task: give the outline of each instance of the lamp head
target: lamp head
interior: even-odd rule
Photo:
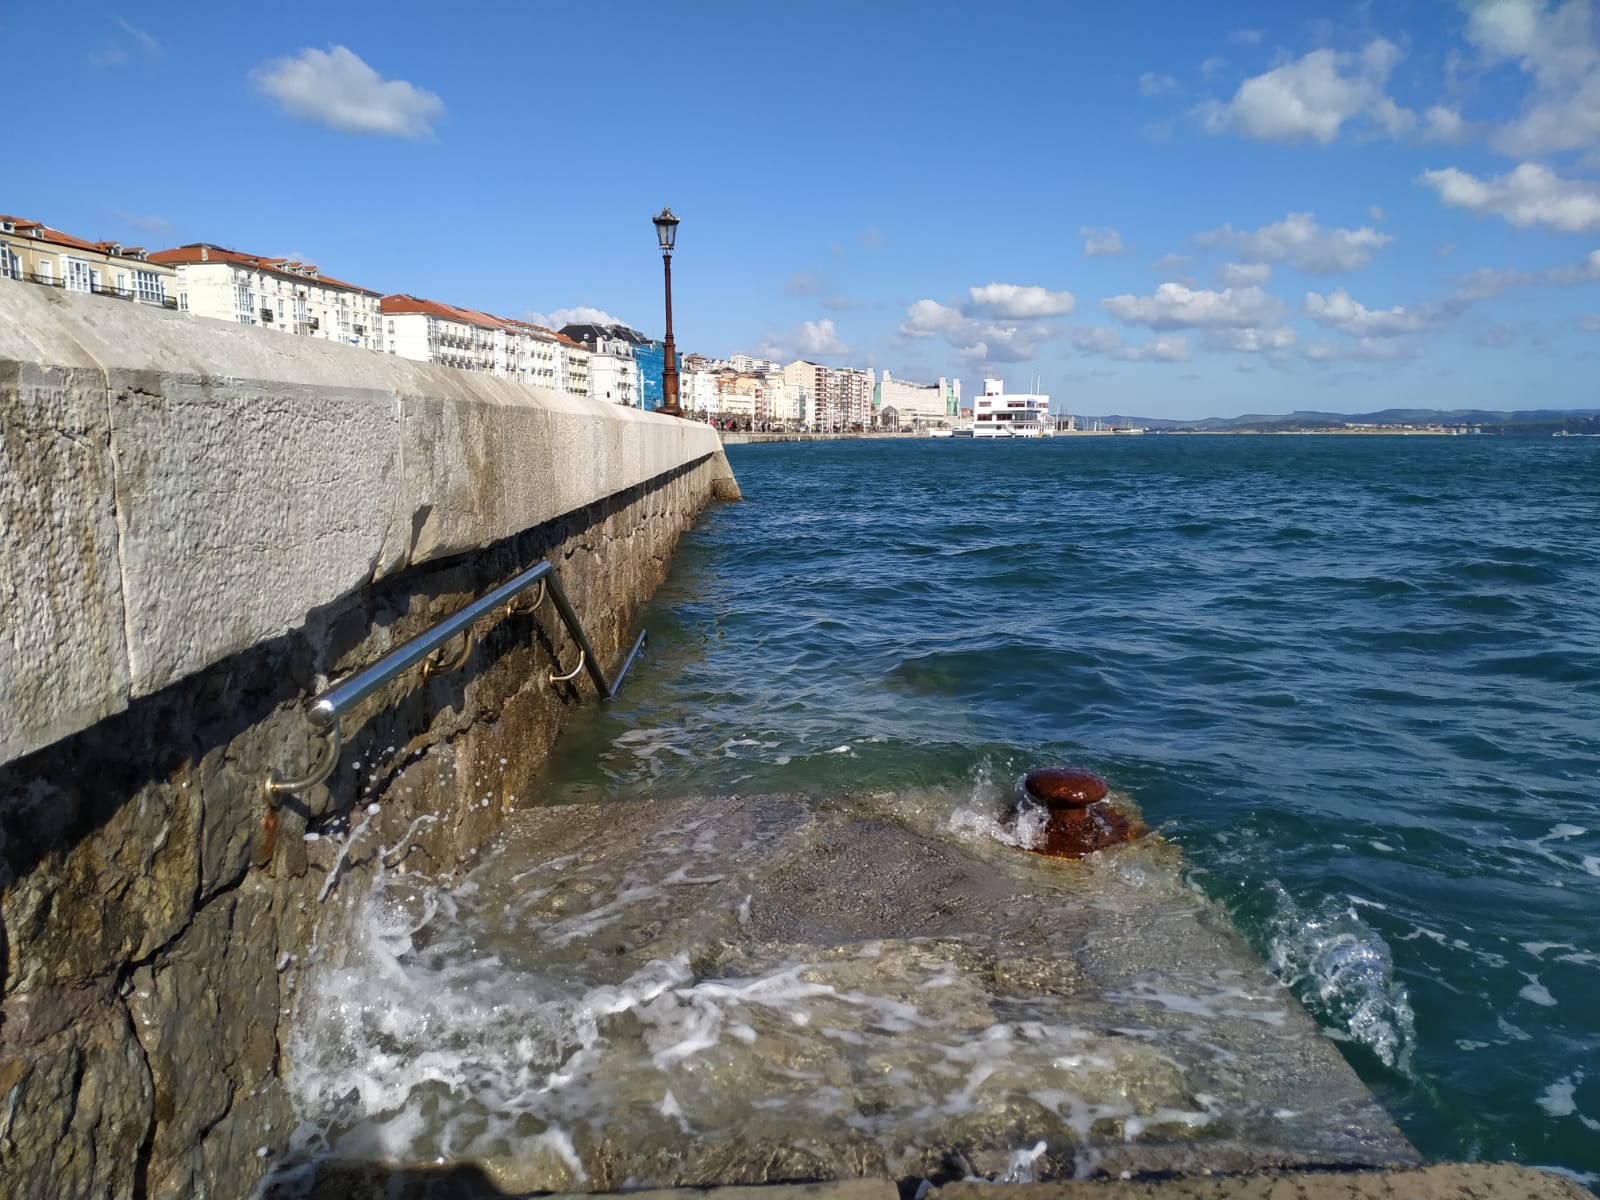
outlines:
[[[664,207],[661,213],[652,219],[657,229],[660,247],[664,253],[670,253],[674,248],[676,229],[680,219],[673,215],[669,207]]]

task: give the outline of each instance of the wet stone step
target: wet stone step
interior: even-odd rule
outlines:
[[[485,865],[453,886],[389,875],[367,901],[356,939],[311,980],[296,1058],[296,1095],[310,1130],[300,1165],[371,1160],[474,1164],[501,1192],[608,1191],[832,1179],[1056,1179],[1416,1164],[1417,1155],[1314,1022],[1181,878],[1178,851],[1154,836],[1075,860],[1021,852],[1003,814],[902,794],[852,796],[825,803],[794,796],[708,797],[528,810]]]

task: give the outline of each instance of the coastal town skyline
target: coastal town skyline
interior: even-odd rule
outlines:
[[[913,380],[996,377],[1054,394],[1059,410],[1192,418],[1250,411],[1589,406],[1600,311],[1600,45],[1592,3],[1495,2],[1296,10],[1241,4],[1222,16],[1164,4],[1107,14],[1018,4],[982,15],[953,4],[904,13],[823,6],[803,14],[703,5],[667,18],[642,5],[610,4],[570,23],[533,9],[496,14],[490,40],[452,14],[398,6],[213,13],[68,4],[74,35],[57,56],[18,55],[4,87],[36,118],[29,170],[12,177],[11,209],[84,236],[158,248],[202,241],[307,262],[381,293],[403,291],[539,324],[618,323],[659,337],[662,275],[649,218],[665,201],[684,219],[674,263],[674,314],[681,349],[875,369]],[[95,162],[94,184],[72,162]]]

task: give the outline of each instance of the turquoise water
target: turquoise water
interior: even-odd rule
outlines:
[[[884,441],[730,447],[747,502],[712,508],[680,545],[670,578],[644,616],[651,640],[619,700],[578,725],[552,770],[551,801],[706,793],[995,790],[1035,765],[1066,762],[1101,772],[1185,853],[1191,883],[1227,911],[1430,1159],[1506,1159],[1561,1168],[1594,1185],[1600,1162],[1600,442],[1479,437],[1151,437],[1015,443]]]

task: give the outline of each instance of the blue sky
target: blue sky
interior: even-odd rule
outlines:
[[[1591,0],[1356,4],[939,2],[460,4],[68,3],[49,9],[50,36],[34,38],[33,18],[0,11],[8,64],[0,85],[13,125],[0,209],[85,236],[162,247],[195,241],[308,260],[347,281],[538,321],[591,309],[660,335],[663,280],[650,217],[666,203],[682,218],[674,264],[674,323],[680,349],[877,367],[920,382],[954,374],[973,395],[986,374],[1049,391],[1062,411],[1190,417],[1312,409],[1354,412],[1387,406],[1600,407],[1600,16]]]

